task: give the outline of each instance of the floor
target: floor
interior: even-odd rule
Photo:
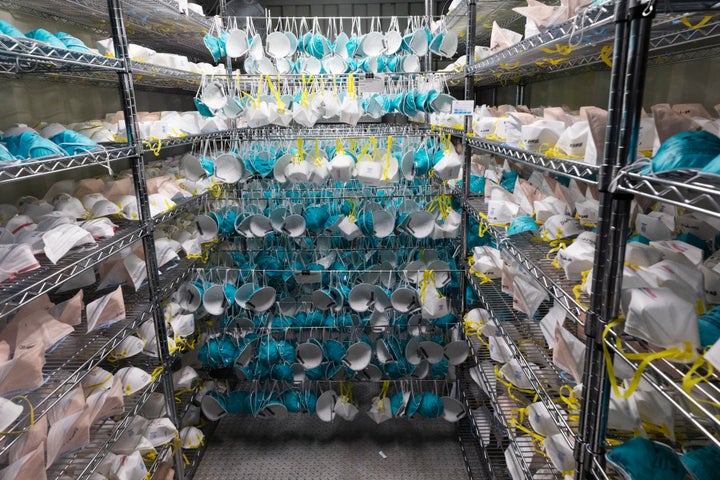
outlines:
[[[247,416],[224,417],[209,442],[204,456],[194,476],[194,480],[361,480],[416,480],[446,478],[461,480],[468,477],[459,442],[456,426],[439,419],[392,419],[377,426],[369,417],[361,414],[352,422],[337,420],[332,423],[324,423],[315,416],[295,414],[283,419],[257,419]]]

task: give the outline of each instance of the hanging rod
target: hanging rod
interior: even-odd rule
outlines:
[[[340,124],[327,124],[321,123],[312,128],[300,127],[286,127],[240,128],[238,131],[242,140],[295,140],[299,137],[324,138],[353,138],[388,135],[410,137],[420,137],[432,133],[429,128],[416,125],[393,125],[378,123],[359,124],[355,126]]]

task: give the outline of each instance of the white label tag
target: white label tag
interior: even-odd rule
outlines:
[[[360,77],[358,85],[358,93],[363,94],[381,93],[384,92],[385,83],[383,77],[374,76],[372,77]]]
[[[704,358],[717,369],[720,369],[720,341],[718,341],[705,353]]]
[[[451,114],[456,115],[472,115],[474,107],[474,100],[453,100],[452,105]]]
[[[178,0],[178,6],[179,10],[181,13],[188,14],[189,10],[188,9],[188,0]]]

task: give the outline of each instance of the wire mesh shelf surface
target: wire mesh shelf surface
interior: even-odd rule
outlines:
[[[195,59],[211,60],[211,55],[203,43],[203,35],[210,29],[213,19],[193,12],[181,12],[178,4],[168,0],[121,0],[126,28],[130,41],[163,52],[173,52],[186,55]],[[62,22],[71,22],[98,33],[109,35],[111,31],[111,25],[107,2],[98,0],[2,0],[0,6],[10,9],[28,12],[36,16],[48,18]]]
[[[26,73],[75,70],[105,70],[115,72],[122,71],[123,63],[119,60],[88,52],[83,52],[59,48],[30,39],[15,38],[0,33],[0,61],[13,64],[15,73]]]
[[[159,376],[140,392],[124,398],[125,411],[122,417],[118,422],[113,418],[104,419],[99,421],[90,428],[90,444],[81,450],[74,453],[67,454],[58,460],[47,472],[47,478],[58,480],[64,477],[69,476],[78,480],[85,480],[90,478],[110,451],[117,440],[121,438],[133,420],[154,392],[160,387],[162,376]],[[152,371],[156,366],[149,363],[139,366],[147,371]]]
[[[112,238],[105,240],[99,241],[95,247],[78,249],[68,254],[53,265],[46,259],[42,259],[40,268],[27,272],[14,280],[10,280],[0,283],[0,316],[4,316],[14,311],[33,300],[42,294],[48,292],[128,246],[141,239],[143,235],[143,230],[138,224],[129,222],[120,222],[120,227]]]
[[[510,348],[528,380],[547,409],[550,415],[569,446],[573,446],[576,435],[577,426],[563,415],[553,400],[560,397],[560,388],[567,383],[553,362],[548,348],[538,324],[528,319],[522,314],[513,310],[512,305],[512,299],[501,291],[500,285],[496,282],[481,284],[471,277],[470,281],[481,299],[481,306],[490,312],[494,325],[508,342]],[[500,313],[504,320],[497,319]],[[531,364],[540,367],[535,369]]]
[[[586,293],[581,293],[577,299],[572,289],[577,285],[565,277],[563,270],[554,267],[550,255],[552,248],[547,242],[533,240],[531,233],[522,233],[509,237],[504,230],[498,227],[488,225],[486,220],[478,214],[487,212],[482,198],[473,198],[466,201],[469,210],[480,223],[488,226],[489,230],[495,239],[499,249],[505,253],[543,286],[550,296],[565,309],[573,320],[580,325],[584,324],[589,302]]]
[[[148,299],[138,295],[125,299],[129,306],[126,312],[126,319],[85,335],[87,324],[84,319],[76,328],[75,332],[63,339],[61,343],[47,353],[43,369],[44,385],[26,395],[33,406],[33,415],[35,422],[41,418],[68,393],[75,389],[90,371],[101,363],[112,351],[117,346],[151,316]],[[30,426],[31,416],[29,412],[19,417],[12,428],[7,430],[20,431]],[[20,436],[8,436],[0,449],[0,459],[6,454]]]
[[[574,71],[585,69],[607,68],[611,65],[613,34],[613,22],[615,6],[613,1],[592,7],[566,22],[551,26],[538,35],[533,36],[477,62],[466,73],[475,75],[476,85],[498,85],[509,81],[516,82],[542,79],[557,72]],[[682,58],[689,49],[694,50],[712,47],[717,44],[717,38],[720,33],[720,23],[717,18],[704,21],[705,13],[687,14],[660,14],[655,18],[650,45],[650,52],[653,57],[673,55]]]
[[[0,183],[16,180],[28,177],[55,173],[90,166],[106,166],[109,162],[131,158],[135,153],[134,147],[123,145],[109,145],[82,154],[65,157],[55,157],[43,159],[25,161],[5,166],[0,169]]]
[[[720,175],[688,170],[682,170],[666,172],[656,175],[645,175],[633,170],[628,170],[620,173],[617,183],[618,190],[674,205],[715,217],[720,217]]]
[[[469,138],[468,142],[470,146],[484,152],[499,156],[506,159],[519,162],[564,176],[588,183],[592,184],[596,184],[599,167],[579,161],[549,157],[536,153],[508,146],[497,142],[481,139]]]

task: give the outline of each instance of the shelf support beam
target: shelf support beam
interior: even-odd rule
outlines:
[[[607,368],[602,346],[602,331],[607,323],[618,315],[625,247],[629,226],[631,195],[617,192],[612,186],[613,179],[624,166],[635,158],[649,48],[649,41],[654,13],[654,0],[621,0],[616,4],[615,19],[615,39],[609,101],[606,140],[598,182],[600,194],[599,221],[597,227],[597,246],[593,271],[591,301],[586,324],[586,351],[580,426],[580,439],[575,449],[577,465],[576,478],[582,480],[595,478],[593,472],[597,465],[604,466],[604,451],[610,393]]]

